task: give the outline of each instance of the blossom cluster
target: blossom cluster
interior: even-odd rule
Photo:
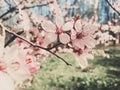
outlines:
[[[17,21],[14,25],[14,29],[19,30],[21,29],[24,30],[24,35],[27,40],[40,46],[44,48],[48,48],[48,49],[52,48],[51,50],[54,48],[58,48],[53,46],[57,43],[63,44],[61,45],[66,46],[68,45],[70,49],[71,48],[73,53],[75,53],[75,55],[79,57],[80,55],[81,57],[84,52],[86,53],[95,46],[96,42],[93,35],[94,35],[95,31],[99,30],[98,29],[98,27],[96,24],[86,20],[82,20],[79,15],[73,18],[68,18],[64,19],[64,14],[57,3],[57,1],[55,0],[51,1],[47,0],[46,2],[48,3],[50,10],[50,11],[53,15],[53,19],[51,20],[48,19],[48,18],[37,15],[30,11],[24,10],[22,9],[27,6],[25,1],[23,0],[18,1],[14,0],[14,4],[16,4],[19,12],[17,16]],[[46,52],[40,48],[34,48],[31,46],[30,45],[26,46],[26,44],[24,41],[23,43],[21,39],[16,39],[17,41],[17,43],[12,45],[5,48],[2,47],[4,47],[4,43],[2,44],[1,48],[3,52],[1,54],[1,65],[0,67],[1,71],[4,71],[8,73],[8,72],[9,71],[13,71],[17,73],[19,72],[24,73],[30,75],[35,72],[39,69],[39,65],[37,61],[36,62],[36,57],[34,53],[36,51],[37,53],[38,51],[40,55],[46,56]],[[5,42],[5,38],[3,39],[1,38],[2,41],[0,42]],[[14,52],[10,54],[11,51],[13,51]],[[24,71],[21,71],[21,67],[22,69]],[[10,72],[9,72],[10,75],[12,73]]]

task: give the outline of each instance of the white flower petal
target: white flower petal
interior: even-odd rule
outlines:
[[[6,74],[2,72],[0,72],[0,90],[15,90],[14,83],[12,79]]]
[[[71,31],[71,38],[72,40],[76,39],[76,32],[73,28]]]
[[[85,44],[83,40],[76,39],[72,41],[73,45],[74,46],[79,48],[84,49]]]
[[[70,42],[70,36],[68,34],[64,33],[60,34],[60,42],[64,44],[68,44],[66,43]]]
[[[42,28],[47,32],[55,32],[56,26],[50,21],[43,21],[41,24]]]
[[[81,32],[82,31],[82,27],[81,20],[77,20],[75,24],[75,27],[76,31]]]
[[[19,10],[19,17],[22,21],[21,22],[21,28],[22,26],[24,30],[27,31],[31,28],[32,25],[31,25],[29,17],[27,13],[28,12],[22,11],[24,10]]]
[[[26,68],[22,67],[22,64],[21,67],[17,70],[15,71],[9,68],[7,69],[8,71],[7,72],[10,76],[11,77],[18,83],[22,83],[30,77],[32,75],[30,73]]]
[[[57,35],[54,33],[46,33],[46,34],[43,45],[46,46],[51,43],[56,41],[57,39]]]
[[[64,22],[63,17],[60,16],[56,16],[55,19],[56,24],[58,28],[61,28],[63,26]]]
[[[65,31],[68,31],[72,29],[73,28],[73,24],[75,23],[72,22],[68,22],[64,24],[62,28],[64,32]]]
[[[5,62],[9,63],[10,62],[11,62],[16,59],[18,59],[18,57],[17,57],[19,50],[18,52],[18,48],[17,45],[13,45],[10,47],[6,47],[4,52],[5,52],[4,58]],[[11,52],[12,52],[12,53],[11,54]]]
[[[81,54],[80,56],[76,56],[76,59],[78,63],[82,69],[86,68],[88,66],[88,62],[85,54]]]
[[[96,42],[95,39],[89,36],[87,37],[85,37],[84,40],[85,44],[88,48],[92,48],[95,47]]]
[[[93,33],[98,30],[98,26],[93,25],[89,24],[85,24],[87,25],[84,25],[83,29],[85,33],[91,34],[95,34]]]

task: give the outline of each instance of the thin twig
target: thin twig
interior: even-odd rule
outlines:
[[[8,14],[14,12],[16,10],[16,6],[11,8],[10,9],[1,15],[0,18],[2,18]]]
[[[4,0],[9,7],[11,7],[11,4],[6,0]]]
[[[120,12],[113,7],[111,3],[110,5],[110,2],[107,0],[105,0],[112,9],[117,13],[118,13],[119,16],[120,14]]]
[[[6,29],[5,30],[5,31],[21,39],[29,44],[34,47],[40,48],[46,51],[47,51],[55,56],[61,60],[65,63],[67,64],[65,65],[73,66],[66,61],[64,60],[66,59],[64,59],[58,55],[51,51],[46,48],[42,47],[39,45],[33,43],[27,40],[21,36],[13,32]]]

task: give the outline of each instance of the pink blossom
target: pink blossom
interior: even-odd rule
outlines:
[[[26,58],[25,62],[23,63],[25,63],[25,67],[28,69],[31,74],[32,74],[36,73],[39,69],[40,65],[36,60],[37,59],[33,56],[28,55]]]
[[[35,73],[39,70],[40,66],[39,62],[37,62],[36,58],[33,53],[33,50],[29,47],[26,45],[22,44],[20,45],[17,44],[13,45],[10,47],[5,48],[4,54],[2,60],[1,59],[0,57],[1,62],[0,60],[0,71],[4,72],[2,71],[4,71],[8,73],[15,81],[20,83],[21,82],[22,82],[30,77],[31,75]],[[12,54],[11,52],[12,50]],[[4,59],[4,63],[3,61]]]
[[[94,47],[96,42],[93,37],[94,32],[97,30],[97,27],[91,24],[89,24],[85,23],[85,25],[82,21],[81,23],[81,20],[77,20],[75,23],[75,30],[72,30],[71,33],[72,44],[74,48],[79,48],[83,50],[84,48],[85,50],[85,47],[89,48],[93,48]]]
[[[84,53],[80,54],[82,55],[75,55],[75,58],[81,68],[84,69],[87,67],[88,67],[89,63],[88,65],[88,59],[94,59],[94,56],[91,54],[87,52]]]
[[[71,21],[69,21],[64,24],[64,22],[62,18],[58,17],[57,16],[55,20],[56,24],[55,24],[50,21],[43,21],[42,23],[42,27],[47,33],[48,31],[48,37],[49,35],[53,37],[50,38],[52,43],[53,42],[56,40],[57,40],[58,35],[59,37],[59,39],[61,43],[66,44],[70,41],[70,36],[64,32],[67,31],[68,31],[72,29],[73,27],[73,22]]]
[[[42,28],[36,27],[32,27],[29,31],[31,35],[31,39],[30,37],[31,41],[36,42],[36,44],[40,45],[41,46],[46,48],[50,43],[51,45],[51,41],[55,41],[57,39],[53,38],[50,38],[54,36],[54,34],[52,33],[46,32],[42,30]],[[41,33],[39,30],[39,29],[41,29]]]

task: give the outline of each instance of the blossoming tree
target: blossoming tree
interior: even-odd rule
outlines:
[[[74,17],[70,18],[71,17],[66,17],[65,11],[61,9],[59,5],[57,0],[11,0],[11,4],[5,0],[1,0],[0,3],[4,5],[8,4],[10,8],[4,13],[0,16],[0,52],[0,83],[2,86],[2,90],[15,90],[15,89],[18,85],[22,85],[22,83],[26,80],[31,78],[33,74],[35,74],[40,68],[40,60],[42,60],[49,56],[50,56],[50,54],[54,55],[64,62],[68,65],[72,65],[70,63],[63,58],[56,54],[56,53],[59,49],[58,50],[59,47],[64,48],[68,48],[68,51],[69,49],[71,53],[74,53],[76,61],[77,61],[82,69],[86,68],[88,65],[87,59],[89,58],[89,51],[93,48],[94,48],[96,44],[96,40],[94,38],[94,34],[98,31],[100,30],[100,25],[95,22],[94,23],[95,17],[94,17],[90,20],[85,19],[83,20],[79,14]],[[51,18],[42,16],[43,15],[36,14],[31,8],[35,7],[39,7],[43,5],[47,5],[49,8],[49,13],[50,11],[52,17]],[[5,21],[10,19],[14,17],[16,19],[12,25],[11,25],[4,23]]]

